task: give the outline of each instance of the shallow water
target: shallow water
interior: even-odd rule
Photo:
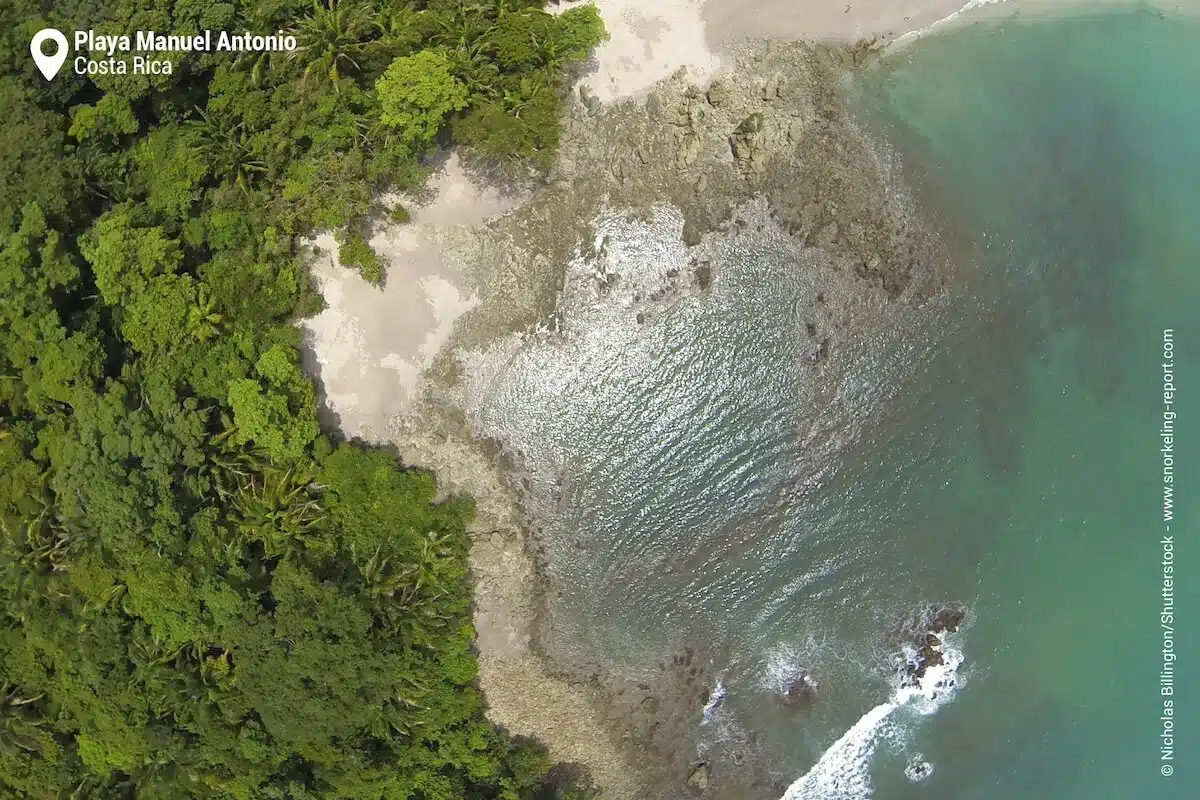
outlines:
[[[882,723],[845,745],[842,784],[792,795],[803,798],[952,798],[956,800],[1176,798],[1198,784],[1182,756],[1159,762],[1162,574],[1162,330],[1173,328],[1179,438],[1176,530],[1179,563],[1194,557],[1196,458],[1188,450],[1200,359],[1200,111],[1193,99],[1200,72],[1200,27],[1143,13],[957,31],[924,39],[860,82],[858,104],[877,132],[901,153],[933,219],[954,221],[954,240],[978,243],[957,286],[923,309],[881,308],[888,332],[842,341],[818,368],[811,364],[813,297],[834,284],[819,263],[751,216],[746,231],[710,252],[718,278],[707,293],[689,286],[690,256],[678,241],[681,221],[666,207],[647,223],[612,214],[597,223],[601,257],[572,264],[559,329],[468,364],[465,402],[479,431],[502,441],[528,477],[527,510],[543,532],[553,582],[551,655],[636,679],[680,647],[708,641],[726,695],[699,734],[702,747],[755,731],[769,769],[786,785],[812,768],[865,715]],[[952,642],[966,656],[952,701],[935,709],[911,702],[880,712],[895,696],[894,654],[906,618],[945,600],[967,603],[970,623]],[[779,694],[802,669],[819,683],[818,701],[807,715],[781,708]],[[1189,623],[1180,618],[1177,688],[1200,677]],[[933,765],[932,775],[916,783],[904,770],[917,759]],[[632,307],[665,290],[639,324]],[[1196,608],[1194,589],[1181,581],[1180,609]],[[1195,699],[1178,697],[1182,716],[1195,715]]]

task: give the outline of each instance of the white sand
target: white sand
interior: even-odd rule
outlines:
[[[703,0],[595,0],[610,37],[595,52],[596,71],[580,81],[603,102],[609,103],[645,94],[659,81],[685,67],[697,84],[707,83],[720,66],[720,60],[710,47],[703,18]],[[593,0],[572,0],[557,7],[564,10]]]
[[[311,243],[316,252],[313,269],[328,307],[323,312],[305,321],[310,367],[323,388],[326,406],[344,433],[377,442],[387,438],[391,420],[410,406],[422,373],[450,338],[456,319],[476,304],[476,298],[463,287],[463,277],[455,266],[445,263],[431,235],[440,227],[476,225],[513,208],[519,200],[473,184],[455,156],[430,182],[434,198],[426,204],[406,205],[412,213],[412,222],[388,226],[371,239],[371,243],[386,265],[385,284],[382,290],[367,283],[354,271],[338,265],[336,240],[330,232],[317,236]]]
[[[940,21],[967,7],[996,0],[659,0],[650,4],[644,0],[574,0],[558,6],[564,9],[595,1],[611,37],[595,51],[596,70],[580,82],[607,104],[646,94],[656,82],[684,68],[695,83],[704,86],[721,67],[721,48],[740,38],[751,37],[791,40],[853,41],[874,36],[890,39]]]

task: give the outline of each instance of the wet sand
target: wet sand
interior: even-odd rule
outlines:
[[[749,37],[793,40],[855,41],[875,37],[889,39],[927,26],[947,17],[966,5],[968,0],[841,0],[837,2],[807,2],[803,0],[708,0],[704,6],[704,18],[710,41],[717,45],[731,39]]]

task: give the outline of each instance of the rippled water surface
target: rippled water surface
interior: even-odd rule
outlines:
[[[905,617],[933,602],[960,601],[971,607],[970,624],[954,643],[966,655],[954,700],[938,710],[900,707],[870,740],[874,756],[856,783],[806,792],[805,797],[949,798],[956,800],[1183,798],[1198,780],[1183,767],[1168,781],[1160,771],[1161,421],[1163,328],[1174,329],[1180,434],[1177,536],[1195,536],[1196,430],[1200,334],[1200,114],[1194,96],[1200,69],[1200,26],[1143,13],[949,33],[920,42],[862,81],[858,102],[877,132],[897,147],[937,219],[955,221],[959,240],[979,243],[963,260],[974,265],[946,297],[921,309],[864,308],[859,336],[833,336],[834,348],[813,365],[814,330],[826,324],[818,297],[837,285],[820,262],[753,220],[730,242],[702,254],[716,265],[712,289],[699,291],[671,208],[641,222],[615,214],[597,221],[598,256],[572,265],[558,329],[469,364],[468,405],[480,430],[506,443],[528,478],[530,515],[543,530],[553,583],[551,654],[634,676],[679,646],[708,641],[727,697],[711,716],[708,737],[757,730],[784,785],[808,771],[837,739],[895,695],[890,656]],[[802,668],[819,683],[818,700],[807,715],[783,708],[778,695]],[[1179,638],[1181,684],[1198,677],[1195,632]],[[934,766],[918,783],[917,761]]]

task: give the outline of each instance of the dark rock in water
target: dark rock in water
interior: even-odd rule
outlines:
[[[810,352],[809,359],[811,363],[816,364],[828,359],[830,348],[830,338],[825,338]]]
[[[694,274],[698,287],[702,290],[706,290],[712,285],[713,279],[713,271],[711,266],[707,263],[702,263],[694,269]]]
[[[711,772],[709,765],[705,762],[701,762],[694,766],[687,780],[687,784],[689,788],[702,792],[708,789],[710,784]]]
[[[919,648],[914,664],[911,670],[910,676],[918,679],[924,676],[928,668],[938,666],[944,663],[944,657],[939,644],[931,644],[927,642]],[[933,641],[937,641],[935,636]]]
[[[764,123],[764,117],[762,113],[756,112],[746,117],[735,130],[733,135],[736,137],[746,137],[758,133],[763,129]]]
[[[921,755],[916,758],[905,767],[905,774],[912,782],[919,782],[928,778],[933,773],[933,765],[921,759]]]
[[[941,665],[946,662],[942,646],[942,634],[958,632],[966,616],[966,608],[956,605],[948,605],[941,607],[932,607],[909,635],[913,637],[910,641],[915,653],[906,659],[902,668],[901,685],[908,688],[917,686],[929,668]]]
[[[960,607],[944,607],[934,613],[932,621],[928,629],[930,633],[937,634],[947,632],[957,632],[966,616],[966,610]]]
[[[808,674],[801,672],[787,686],[783,696],[784,705],[801,713],[808,713],[815,704],[817,697],[817,684]]]

